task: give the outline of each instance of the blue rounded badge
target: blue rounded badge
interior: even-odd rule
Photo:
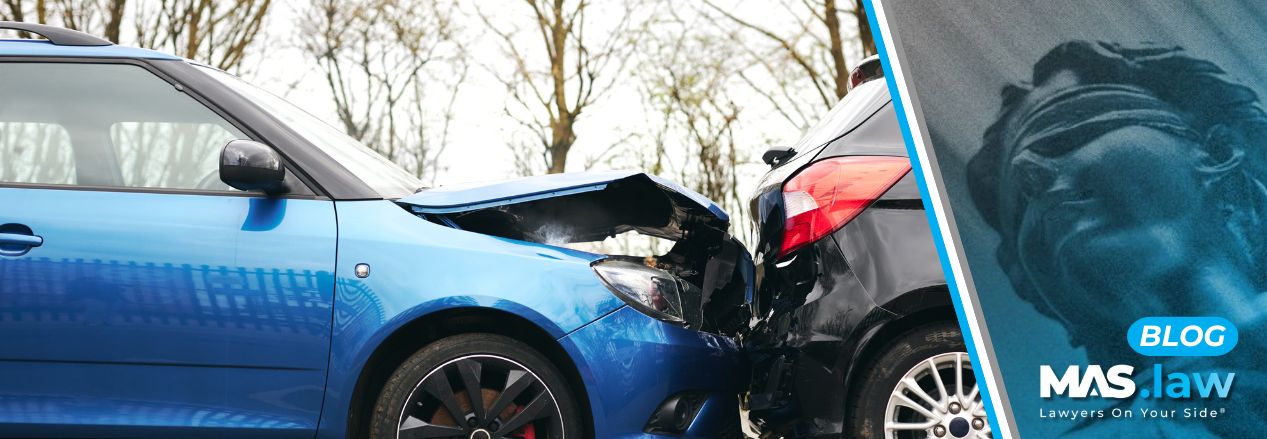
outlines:
[[[1228,353],[1237,343],[1239,338],[1237,328],[1229,321],[1220,317],[1145,317],[1132,324],[1127,333],[1128,342],[1135,351],[1146,356],[1219,356]]]

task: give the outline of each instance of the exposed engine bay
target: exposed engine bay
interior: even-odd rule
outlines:
[[[743,245],[728,233],[728,218],[702,208],[698,201],[641,173],[606,183],[593,190],[560,191],[550,194],[541,194],[470,209],[412,209],[421,217],[435,223],[463,230],[518,240],[562,246],[575,243],[596,242],[625,233],[631,232],[672,241],[672,247],[664,254],[652,255],[608,254],[607,260],[632,262],[667,272],[678,280],[684,327],[713,333],[736,334],[748,325],[751,313],[747,305],[752,281],[750,257]]]

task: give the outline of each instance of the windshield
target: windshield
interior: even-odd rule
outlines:
[[[262,108],[333,159],[385,198],[395,199],[411,194],[424,186],[421,181],[373,150],[296,106],[270,93],[226,73],[209,67],[199,66],[212,77]]]

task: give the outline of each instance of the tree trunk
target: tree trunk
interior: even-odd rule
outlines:
[[[551,37],[551,72],[553,87],[553,96],[557,121],[553,125],[548,174],[561,173],[565,171],[566,167],[567,156],[575,137],[573,129],[573,116],[572,111],[568,106],[566,91],[567,84],[564,69],[564,65],[568,32],[565,13],[563,9],[564,0],[555,0],[552,12],[554,16],[550,27]]]
[[[109,7],[105,33],[105,38],[116,44],[120,44],[120,32],[126,0],[112,0]]]
[[[830,45],[830,53],[833,63],[834,89],[837,100],[843,98],[848,91],[849,71],[846,63],[840,28],[839,12],[835,0],[825,0],[824,23],[828,29]]]
[[[575,136],[573,122],[573,117],[569,114],[565,114],[560,119],[552,131],[552,141],[549,152],[550,163],[547,172],[551,174],[561,173],[565,172],[566,168],[567,156],[575,140]]]
[[[877,50],[868,19],[863,5],[862,0],[855,0],[855,5],[853,13],[859,29],[859,40],[864,57],[870,56],[876,54]]]
[[[191,2],[186,16],[187,24],[186,46],[184,50],[183,56],[190,59],[198,59],[197,53],[201,42],[200,26],[202,19],[202,14],[206,11],[206,7],[209,6],[209,1],[200,1],[195,4]],[[209,58],[206,62],[212,62]]]
[[[17,0],[6,0],[6,4],[9,10],[11,20],[14,21],[21,22],[25,21],[24,14],[21,5],[21,1]],[[19,38],[30,39],[31,35],[27,32],[23,31],[18,32]],[[43,19],[39,21],[43,24]]]

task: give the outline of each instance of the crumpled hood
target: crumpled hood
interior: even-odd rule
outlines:
[[[502,230],[500,235],[535,241],[556,243],[597,241],[631,230],[668,239],[681,239],[700,227],[725,231],[729,224],[729,216],[722,208],[704,196],[670,181],[639,171],[607,171],[557,174],[512,179],[486,183],[455,185],[425,190],[398,200],[418,214],[433,216],[441,221],[462,229]]]

